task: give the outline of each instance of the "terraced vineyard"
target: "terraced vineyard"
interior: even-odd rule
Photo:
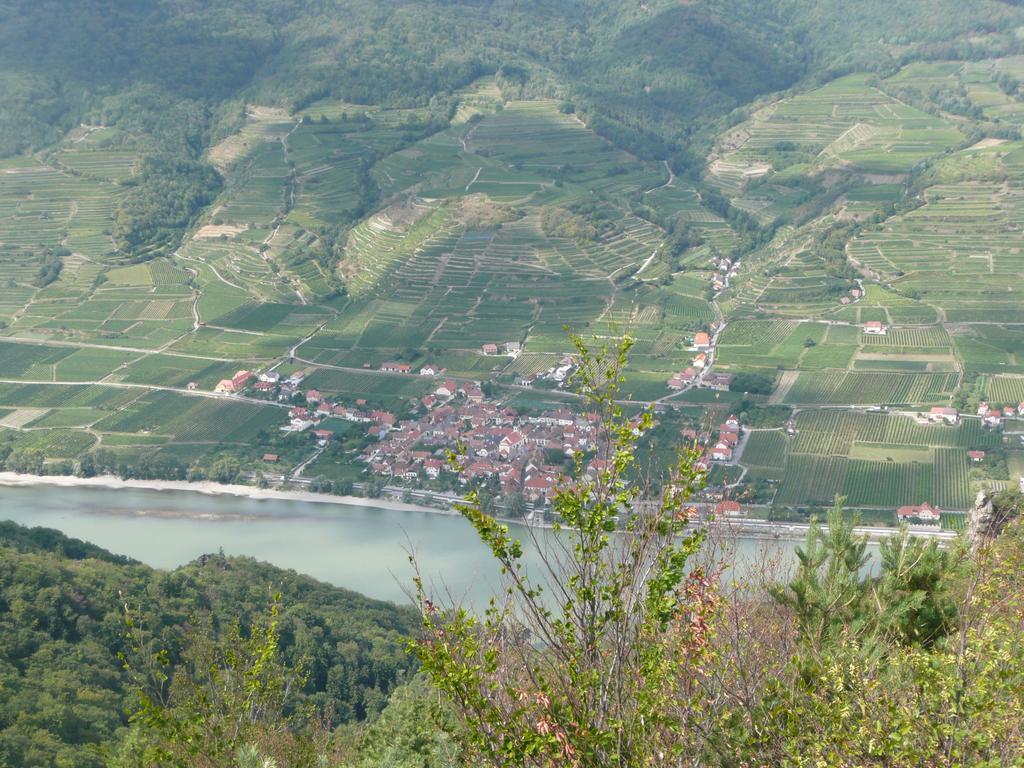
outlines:
[[[279,409],[252,404],[219,401],[167,392],[156,392],[143,395],[124,408],[97,423],[94,428],[101,433],[156,435],[166,436],[179,443],[245,443],[255,438],[259,431],[283,424],[285,412]]]
[[[849,255],[859,264],[879,274],[898,277],[895,284],[902,292],[911,291],[924,302],[939,308],[948,322],[1021,322],[1021,305],[1014,295],[1012,285],[1022,266],[1017,234],[1024,219],[1024,190],[1019,181],[1023,169],[1014,155],[1024,159],[1024,153],[1015,146],[1000,145],[999,159],[1008,176],[1003,183],[977,182],[934,185],[925,192],[925,205],[860,236],[849,245]]]
[[[919,162],[961,142],[962,136],[952,122],[933,116],[898,101],[870,83],[868,75],[844,76],[816,90],[764,107],[722,139],[710,168],[710,180],[735,197],[743,208],[767,219],[791,209],[794,197],[785,187],[772,185],[772,177],[840,166],[871,174],[905,173]]]

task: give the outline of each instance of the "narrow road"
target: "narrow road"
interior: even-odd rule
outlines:
[[[648,194],[660,189],[674,187],[675,176],[667,160],[663,160],[662,162],[668,175],[668,179],[665,183],[645,191],[644,194]]]
[[[37,339],[12,336],[8,337],[0,337],[0,341],[22,344],[26,344],[85,349],[97,349],[129,352],[144,355],[162,354],[167,356],[191,359],[205,360],[217,362],[247,362],[237,358],[228,358],[220,356],[211,356],[177,352],[165,351],[161,348],[143,348],[124,346],[99,344],[90,342],[76,342],[59,340]]]
[[[314,462],[324,451],[324,447],[318,446],[317,448],[311,456],[299,464],[290,471],[289,476],[293,478],[300,477],[307,466]]]
[[[639,278],[640,276],[646,269],[658,254],[657,248],[643,263],[635,275],[636,278]]]
[[[99,386],[120,389],[135,389],[149,391],[166,391],[194,397],[200,397],[237,402],[244,402],[259,405],[284,409],[291,409],[290,404],[239,395],[224,394],[200,390],[188,390],[187,388],[145,384],[139,384],[120,382],[105,382],[100,380],[88,381],[56,381],[13,379],[2,378],[0,384],[24,384],[62,386]]]

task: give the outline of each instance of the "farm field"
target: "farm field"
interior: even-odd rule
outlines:
[[[156,392],[143,395],[124,408],[95,424],[95,430],[101,433],[156,435],[165,436],[179,443],[245,443],[253,439],[260,431],[284,422],[285,412],[275,407],[216,400],[167,392]]]
[[[753,433],[740,461],[762,476],[782,480],[774,503],[787,507],[828,506],[840,495],[850,507],[891,508],[906,504],[932,503],[945,510],[965,510],[970,504],[974,492],[970,481],[968,450],[995,450],[1000,444],[999,434],[982,428],[979,420],[966,420],[955,426],[918,424],[910,416],[836,410],[800,412],[795,421],[796,436],[786,436],[782,431]]]

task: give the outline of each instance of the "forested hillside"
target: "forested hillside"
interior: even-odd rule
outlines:
[[[682,5],[664,0],[647,3],[534,0],[527,2],[374,2],[350,0],[310,4],[298,0],[176,3],[164,0],[27,3],[9,0],[0,6],[0,69],[4,100],[0,152],[42,146],[98,109],[106,98],[139,85],[157,86],[176,98],[193,99],[215,110],[222,102],[240,99],[295,108],[328,96],[356,103],[408,105],[460,88],[479,76],[504,70],[511,91],[524,86],[529,92],[582,97],[634,129],[655,120],[651,128],[673,142],[690,132],[667,124],[680,117],[701,125],[763,93],[777,90],[835,67],[881,68],[897,58],[881,43],[898,43],[906,54],[955,39],[963,33],[1004,30],[1020,11],[993,0],[964,4],[946,0],[936,3],[812,3],[805,0],[710,0]]]
[[[251,560],[211,555],[171,572],[157,571],[47,529],[25,529],[6,522],[0,530],[0,764],[7,766],[105,766],[127,728],[128,681],[123,662],[137,663],[138,651],[129,636],[125,608],[144,633],[146,653],[168,652],[167,662],[176,664],[195,631],[225,632],[236,622],[246,629],[255,616],[266,614],[277,592],[285,608],[280,619],[280,653],[290,666],[303,665],[306,679],[291,706],[315,705],[338,724],[377,715],[411,666],[402,644],[415,625],[414,613]]]

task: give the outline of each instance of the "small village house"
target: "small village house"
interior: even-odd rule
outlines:
[[[910,505],[902,506],[897,509],[897,518],[901,521],[911,521],[915,520],[927,523],[938,523],[941,519],[941,511],[927,502],[917,506]]]
[[[704,383],[710,388],[717,391],[729,391],[734,378],[734,374],[714,373],[710,373],[705,376]]]
[[[949,407],[932,407],[928,415],[928,421],[935,423],[941,422],[948,424],[956,424],[959,420],[959,414],[956,408]]]
[[[717,517],[737,517],[746,515],[738,501],[726,499],[718,503],[715,508],[715,513]]]
[[[867,321],[863,327],[863,333],[871,335],[886,335],[888,328],[880,321]]]

